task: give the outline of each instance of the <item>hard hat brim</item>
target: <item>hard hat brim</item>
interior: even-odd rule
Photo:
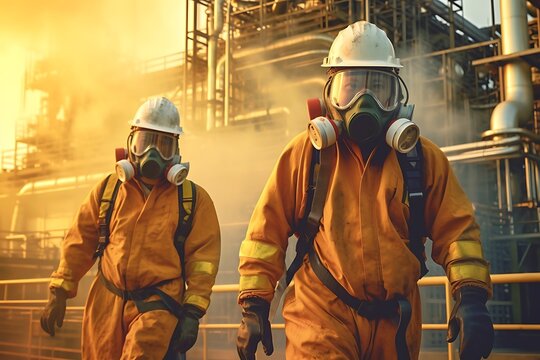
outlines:
[[[161,132],[179,135],[183,134],[182,128],[179,125],[178,128],[173,130],[169,127],[161,126],[153,124],[144,123],[138,124],[131,123],[132,127],[142,128],[146,129],[159,131]]]
[[[399,64],[387,62],[375,61],[362,61],[357,60],[353,61],[343,61],[338,64],[334,64],[326,63],[321,64],[321,67],[326,68],[335,68],[356,67],[376,67],[381,68],[379,67],[392,68],[402,68],[403,66]]]

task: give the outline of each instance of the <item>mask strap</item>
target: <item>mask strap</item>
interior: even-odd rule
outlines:
[[[134,133],[134,130],[132,130],[128,136],[127,141],[128,156],[129,160],[132,161],[134,160],[132,158],[131,145]]]
[[[333,108],[331,102],[328,101],[328,94],[330,85],[333,78],[334,74],[331,74],[328,79],[324,87],[323,91],[323,95],[324,105],[326,109],[326,113],[325,116],[329,118],[332,116],[333,118],[333,114],[331,114],[331,109]]]
[[[409,94],[408,89],[404,81],[399,74],[396,74],[396,75],[398,79],[403,85],[404,89],[405,87],[406,97],[404,103],[404,105],[408,105],[407,104],[409,100]]]

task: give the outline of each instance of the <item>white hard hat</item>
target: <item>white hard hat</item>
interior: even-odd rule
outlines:
[[[171,101],[164,97],[151,97],[142,104],[138,109],[130,125],[134,127],[142,128],[180,135],[182,133],[182,129],[180,126],[180,118],[178,110],[174,104]]]
[[[331,46],[328,56],[323,61],[322,67],[381,67],[402,68],[398,57],[396,58],[393,46],[386,33],[375,25],[366,21],[359,21],[350,25],[346,28],[338,33]]]

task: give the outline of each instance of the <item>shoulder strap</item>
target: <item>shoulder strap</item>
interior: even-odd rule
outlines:
[[[189,180],[185,180],[178,188],[178,194],[179,216],[177,227],[175,232],[174,243],[177,251],[179,255],[182,269],[182,276],[185,277],[185,267],[184,248],[185,242],[192,228],[193,217],[196,200],[196,184]]]
[[[99,235],[97,248],[94,254],[94,258],[98,257],[101,258],[105,249],[109,242],[110,230],[110,221],[114,207],[114,203],[121,183],[116,174],[111,174],[107,177],[105,186],[103,189],[100,199],[98,221],[99,228],[98,233]]]
[[[398,153],[397,154],[404,180],[409,201],[410,216],[409,223],[409,247],[411,251],[419,261],[421,270],[420,277],[421,279],[428,271],[425,258],[425,249],[423,241],[425,234],[424,214],[425,204],[424,189],[425,191],[424,180],[424,160],[421,142],[419,140],[414,148],[406,154]]]
[[[328,189],[328,186],[331,173],[331,152],[333,148],[331,147],[320,150],[313,149],[312,158],[310,166],[310,173],[306,207],[301,224],[301,229],[296,246],[296,256],[286,272],[286,284],[288,285],[292,280],[296,272],[302,264],[303,259],[308,252],[312,245],[314,238],[319,230],[320,222]]]

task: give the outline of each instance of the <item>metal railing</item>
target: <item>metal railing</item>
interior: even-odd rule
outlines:
[[[23,285],[48,284],[50,278],[38,278],[33,279],[0,280],[0,287],[3,287],[2,296],[0,303],[0,310],[15,310],[23,312],[28,315],[28,323],[39,322],[39,313],[48,300],[36,300],[8,299],[8,286]],[[446,312],[446,323],[422,324],[422,330],[446,330],[453,303],[450,284],[445,276],[434,276],[423,278],[417,282],[420,287],[429,286],[444,286],[445,290]],[[492,283],[497,284],[524,283],[540,283],[540,272],[534,273],[519,273],[497,274],[491,275]],[[203,350],[203,359],[207,359],[208,344],[207,339],[207,330],[214,330],[237,329],[238,323],[204,323],[204,317],[200,327],[202,332]],[[516,324],[494,324],[494,330],[499,331],[517,330],[534,331],[540,331],[540,324]],[[33,349],[40,348],[39,345],[32,345],[32,326],[29,326],[30,332],[27,337],[27,344],[0,342],[0,346],[6,346]],[[212,288],[214,293],[235,293],[239,291],[239,284],[225,284],[223,285],[216,285]],[[448,359],[453,360],[456,352],[453,344],[448,344]],[[70,312],[77,312],[82,314],[84,307],[80,306],[71,306],[66,309]],[[54,347],[56,351],[71,353],[78,352],[72,348]],[[272,329],[284,329],[284,323],[272,324]],[[0,355],[14,355],[14,352],[5,352],[0,349]],[[82,322],[80,314],[77,319],[70,322]],[[48,346],[43,350],[52,350]],[[26,356],[22,352],[19,356]],[[68,316],[65,321],[70,321]]]

